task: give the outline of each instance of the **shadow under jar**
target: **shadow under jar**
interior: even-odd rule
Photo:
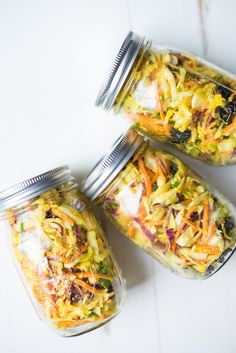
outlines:
[[[72,176],[68,167],[64,166],[55,169],[23,182],[0,193],[0,215],[5,227],[18,271],[33,304],[39,316],[43,320],[57,333],[64,336],[69,336],[81,334],[101,326],[115,316],[120,309],[124,294],[124,283],[120,271],[104,237],[103,232],[87,203],[86,199],[80,192],[77,184]]]
[[[106,110],[121,114],[129,118],[137,129],[148,136],[160,141],[167,142],[193,157],[218,165],[236,163],[236,77],[214,65],[192,54],[165,46],[158,46],[131,31],[127,36],[119,52],[111,70],[97,98],[96,105],[101,106]]]
[[[132,241],[172,271],[187,278],[194,278],[205,279],[214,273],[223,265],[233,252],[235,248],[236,236],[235,217],[236,213],[234,206],[190,169],[174,156],[151,147],[147,141],[134,130],[131,129],[116,142],[112,148],[98,163],[82,183],[81,187],[84,193],[94,202],[101,205],[109,219]]]

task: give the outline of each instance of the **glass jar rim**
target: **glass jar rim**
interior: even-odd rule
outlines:
[[[73,181],[74,179],[68,166],[64,165],[53,169],[41,174],[26,180],[8,188],[0,192],[0,213],[5,211],[10,208],[18,206],[20,204],[30,200],[55,187],[69,181]]]
[[[98,162],[93,168],[87,176],[82,181],[80,185],[80,190],[92,201],[96,199],[101,193],[112,181],[123,168],[136,151],[142,142],[146,141],[144,137],[138,133],[132,128],[131,128],[120,136],[115,142],[110,149]]]

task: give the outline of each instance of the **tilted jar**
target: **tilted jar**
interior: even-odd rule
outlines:
[[[130,31],[119,52],[108,76],[97,98],[96,104],[130,119],[134,127],[146,135],[160,141],[168,143],[193,157],[218,165],[236,163],[236,77],[214,65],[190,53],[167,46],[157,45],[146,39]]]
[[[150,146],[149,142],[131,128],[115,143],[111,149],[97,164],[82,182],[81,188],[91,201],[101,206],[108,217],[124,235],[172,271],[184,277],[204,279],[215,273],[227,260],[234,251],[236,239],[235,207],[216,190],[208,184],[198,175],[172,154],[161,151]]]

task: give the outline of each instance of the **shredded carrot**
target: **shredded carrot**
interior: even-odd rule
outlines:
[[[64,328],[71,327],[79,325],[78,319],[77,321],[73,320],[64,320],[66,321],[61,321],[57,322],[57,326],[62,329]]]
[[[140,218],[144,218],[147,214],[147,212],[144,204],[142,200],[139,205],[138,212],[138,214]]]
[[[163,171],[160,161],[158,164],[158,172],[162,179],[164,183],[166,182],[166,178],[163,172]]]
[[[186,220],[185,222],[184,220],[178,229],[175,235],[175,239],[177,240],[184,228],[186,224]]]
[[[105,318],[106,318],[110,316],[110,314],[106,312],[105,311],[103,315],[104,317]],[[100,319],[99,317],[98,319]]]
[[[112,280],[112,276],[111,276],[107,274],[98,273],[88,272],[83,272],[79,273],[73,273],[79,278],[88,278],[93,277],[97,279],[102,278],[110,280]]]
[[[158,120],[152,117],[147,115],[137,114],[129,114],[129,116],[131,119],[139,122],[141,127],[145,129],[149,129],[154,132],[157,133],[161,134],[165,134],[166,131],[161,120]]]
[[[165,134],[168,136],[170,133],[170,129],[169,125],[165,124],[164,126]]]
[[[157,83],[157,93],[156,98],[157,96],[157,101],[159,108],[160,116],[163,121],[165,118],[165,116],[162,103],[161,98],[161,94],[160,89]]]
[[[186,218],[188,219],[194,211],[196,208],[197,207],[191,207],[186,214]]]
[[[199,230],[199,227],[193,222],[187,219],[185,220],[188,225],[197,230]]]
[[[128,227],[128,234],[131,238],[135,236],[135,228],[130,225]]]
[[[166,159],[160,156],[158,157],[161,159],[163,166],[164,164],[166,174],[169,174],[170,170],[169,164],[166,160]]]
[[[212,136],[209,137],[203,141],[201,142],[206,145],[206,144],[211,143],[216,143],[216,145],[219,139],[216,139]]]
[[[52,208],[52,210],[53,214],[66,221],[72,225],[74,224],[74,221],[68,216],[63,212],[57,208]]]
[[[189,256],[185,254],[185,255],[182,254],[181,256],[179,253],[179,255],[183,260],[187,260],[186,259],[191,263],[198,266],[205,266],[205,262],[201,260],[197,260],[199,261],[193,259]]]
[[[193,265],[194,263],[188,259],[185,259],[187,258],[183,255],[179,253],[178,252],[178,256],[183,260],[184,260],[184,264],[181,266],[189,265]]]
[[[146,193],[148,197],[152,192],[152,186],[149,174],[142,159],[139,159],[138,163],[139,167],[140,170],[144,178],[144,180],[146,188]]]
[[[209,230],[208,234],[210,237],[215,234],[217,229],[215,224],[210,224]]]
[[[187,222],[183,221],[179,228],[178,227],[176,234],[175,232],[175,236],[172,247],[173,252],[175,252],[176,248],[176,241],[179,237],[181,233],[182,232],[184,227],[185,227],[186,223]]]
[[[83,281],[84,280],[79,279],[75,279],[74,282],[75,283],[86,289],[88,291],[92,293],[99,294],[101,293],[101,290],[97,289],[96,288],[91,286]]]
[[[204,235],[200,243],[205,245],[216,232],[217,228],[215,224],[210,224],[208,229],[208,233]]]
[[[188,206],[192,201],[192,199],[187,199],[181,202],[183,204],[181,205]]]
[[[222,130],[223,133],[231,131],[232,129],[236,127],[236,118],[235,118],[232,123],[227,126],[223,129]]]
[[[198,252],[210,255],[215,255],[219,254],[220,251],[218,246],[211,246],[206,244],[202,244],[201,246],[199,243],[196,247],[196,248]]]
[[[153,174],[152,179],[152,183],[156,183],[157,181],[157,179],[159,175],[158,169],[157,172]]]

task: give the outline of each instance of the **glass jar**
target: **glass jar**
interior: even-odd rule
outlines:
[[[195,158],[207,161],[217,165],[222,165],[236,162],[236,77],[212,64],[191,54],[170,47],[154,45],[131,31],[127,36],[119,52],[108,77],[103,86],[97,98],[96,105],[128,117],[137,129],[144,134],[157,140],[170,143],[179,149]]]
[[[236,234],[235,220],[236,212],[235,207],[219,193],[173,155],[152,148],[146,140],[131,128],[114,145],[111,151],[102,158],[82,183],[82,189],[91,200],[101,205],[109,219],[132,241],[172,271],[187,278],[194,278],[205,279],[217,271],[226,261],[235,250]]]
[[[117,264],[105,239],[101,228],[87,203],[85,197],[81,195],[77,184],[72,176],[68,167],[64,166],[55,169],[23,182],[2,192],[0,196],[0,205],[1,219],[4,223],[18,271],[33,304],[40,318],[46,322],[56,332],[64,336],[78,335],[99,327],[111,319],[119,312],[124,294],[124,282]]]

